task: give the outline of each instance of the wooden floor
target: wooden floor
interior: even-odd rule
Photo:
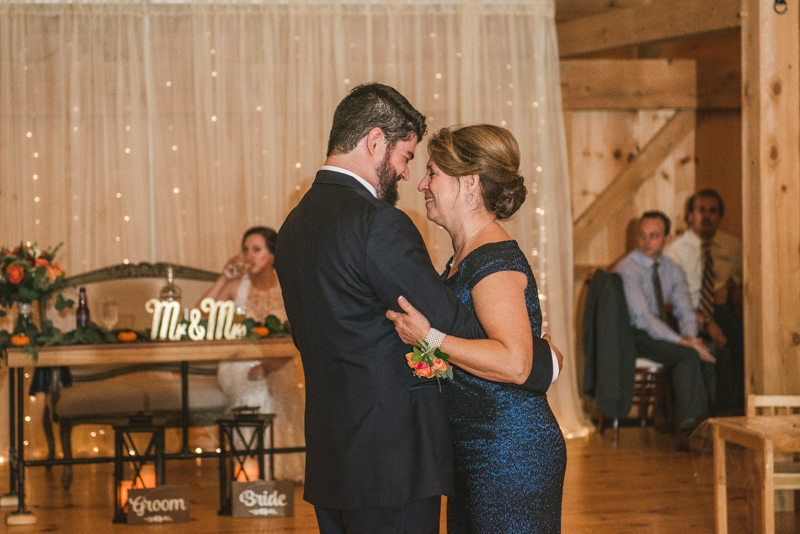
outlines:
[[[700,455],[675,451],[670,435],[658,434],[651,428],[631,427],[620,430],[620,446],[616,451],[611,448],[609,434],[603,442],[595,433],[587,438],[568,441],[568,465],[564,490],[562,532],[570,534],[701,534],[714,532],[711,459]],[[75,477],[72,489],[66,492],[59,485],[61,467],[48,472],[43,467],[26,470],[30,481],[28,502],[37,519],[36,525],[6,527],[6,532],[24,534],[39,532],[52,532],[76,534],[132,532],[136,527],[113,525],[112,470],[111,465],[75,466]],[[167,483],[191,485],[191,522],[183,525],[163,525],[138,527],[146,532],[205,533],[262,533],[309,534],[318,532],[311,506],[302,501],[302,488],[297,489],[295,518],[235,519],[217,516],[218,496],[216,462],[207,460],[199,467],[193,462],[172,462],[167,465]],[[734,496],[730,499],[730,533],[747,533],[745,499]],[[777,533],[782,534],[800,533],[800,513],[783,512],[776,514]],[[5,493],[8,487],[8,465],[0,466],[0,492]],[[445,532],[444,514],[441,532]],[[12,510],[5,508],[3,516]]]

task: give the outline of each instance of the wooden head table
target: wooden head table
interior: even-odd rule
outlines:
[[[247,361],[268,358],[291,358],[300,354],[290,338],[268,338],[259,341],[239,340],[218,340],[163,342],[129,343],[94,345],[78,345],[40,348],[36,363],[32,355],[19,348],[8,349],[8,367],[13,368],[38,366],[43,367],[151,363],[161,363],[215,361]]]
[[[755,451],[759,481],[757,492],[758,498],[754,508],[755,533],[774,534],[775,528],[774,505],[774,454],[778,452],[800,452],[800,415],[780,415],[778,416],[739,417],[709,418],[713,431],[716,517],[716,534],[724,534],[728,533],[727,515],[726,442],[733,443]]]
[[[190,455],[188,440],[189,409],[188,404],[188,362],[250,361],[268,358],[291,359],[300,354],[290,338],[276,338],[257,341],[241,340],[220,340],[173,342],[158,342],[98,345],[81,345],[40,348],[35,363],[32,355],[19,348],[8,349],[5,363],[9,369],[9,380],[10,492],[5,496],[18,500],[18,509],[7,517],[7,524],[29,524],[35,522],[35,518],[25,508],[24,411],[24,367],[34,367],[87,366],[91,365],[181,363],[182,415],[183,450],[175,457]],[[36,464],[68,463],[63,461],[55,460],[50,462],[40,461]]]

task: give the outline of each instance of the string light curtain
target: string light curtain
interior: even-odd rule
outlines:
[[[529,197],[519,214],[505,225],[527,254],[539,282],[546,327],[567,357],[564,374],[549,395],[565,434],[581,435],[588,431],[578,398],[572,355],[573,339],[571,213],[552,0],[340,1],[335,0],[185,3],[119,2],[26,3],[0,0],[0,199],[3,205],[0,230],[4,243],[31,241],[45,246],[65,242],[59,258],[69,275],[122,262],[164,261],[216,270],[238,249],[242,231],[259,223],[276,228],[310,185],[324,158],[332,115],[338,101],[360,82],[377,81],[394,86],[428,117],[429,132],[451,124],[487,122],[508,127],[519,140]],[[421,229],[437,267],[442,267],[453,250],[446,232],[426,220],[422,196],[415,190],[427,160],[424,143],[418,148],[410,182],[402,184],[400,205]]]

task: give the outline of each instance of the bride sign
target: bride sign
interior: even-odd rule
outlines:
[[[192,340],[197,341],[205,339],[238,339],[246,336],[247,330],[244,324],[235,322],[236,308],[233,301],[217,301],[211,298],[206,298],[201,301],[200,309],[194,308],[189,311],[189,322],[182,322],[181,307],[179,301],[164,301],[155,298],[148,300],[145,306],[147,311],[153,314],[150,339],[178,341],[186,334]],[[201,324],[203,311],[209,315],[206,325]]]

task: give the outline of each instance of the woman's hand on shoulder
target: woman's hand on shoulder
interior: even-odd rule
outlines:
[[[396,330],[402,341],[408,345],[419,347],[419,340],[424,340],[430,329],[430,324],[426,317],[417,310],[401,295],[398,299],[398,304],[404,313],[399,313],[392,310],[387,310],[386,317],[394,322]]]

